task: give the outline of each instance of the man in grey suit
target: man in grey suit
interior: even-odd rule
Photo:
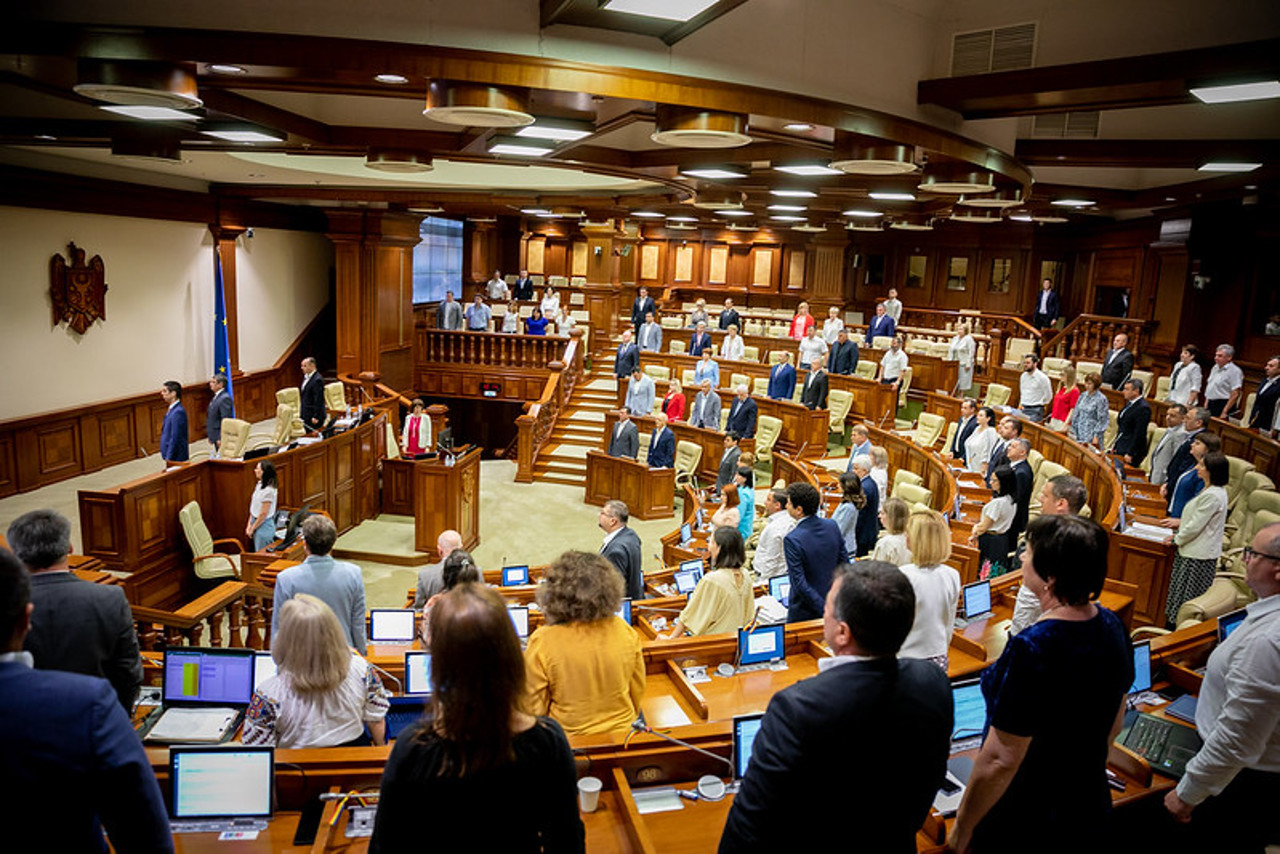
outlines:
[[[612,457],[627,458],[634,460],[637,458],[639,447],[637,426],[630,419],[630,413],[624,408],[618,411],[618,420],[613,429],[607,451],[608,455]]]
[[[631,378],[628,384],[625,403],[628,411],[634,416],[644,416],[652,413],[655,397],[655,391],[653,379],[643,372],[638,365],[633,371]]]
[[[711,379],[703,379],[700,385],[700,390],[693,402],[690,412],[689,422],[691,426],[719,431],[722,412],[721,400],[716,392],[712,388]]]
[[[739,445],[740,437],[735,432],[727,432],[724,438],[724,450],[718,470],[715,491],[719,491],[727,484],[732,482],[737,470],[738,462],[740,455],[740,449]]]
[[[1171,404],[1167,409],[1165,418],[1166,430],[1151,455],[1151,469],[1150,482],[1156,486],[1165,483],[1169,465],[1175,452],[1187,435],[1184,426],[1187,414],[1187,408],[1181,404]]]
[[[227,380],[225,374],[218,374],[211,378],[209,385],[213,395],[207,410],[206,431],[207,438],[216,449],[220,447],[222,421],[226,418],[234,417],[234,404],[230,395],[227,391]]]
[[[438,563],[431,564],[419,571],[413,608],[422,608],[431,597],[444,590],[443,567],[445,559],[455,550],[462,548],[461,536],[457,531],[450,529],[442,532],[437,539]]]
[[[620,573],[624,579],[625,595],[633,600],[643,598],[642,544],[639,536],[628,527],[629,513],[626,503],[616,500],[606,501],[599,513],[598,525],[606,534],[600,552]]]
[[[31,573],[31,598],[34,608],[24,648],[32,654],[37,669],[66,671],[104,678],[111,684],[121,704],[130,712],[144,675],[131,610],[121,586],[97,584],[80,579],[71,572],[68,563],[71,547],[69,519],[52,510],[35,510],[22,515],[11,524],[6,534],[11,548]]]
[[[446,330],[462,330],[464,319],[462,306],[454,298],[454,291],[446,291],[445,300],[439,304],[437,311],[437,327]]]
[[[638,343],[641,351],[648,351],[659,352],[662,348],[663,335],[661,326],[656,322],[653,313],[645,315],[645,322],[641,325],[638,335]]]
[[[280,614],[285,602],[296,594],[307,593],[321,599],[334,611],[343,627],[347,642],[363,655],[367,646],[367,617],[365,589],[360,568],[354,564],[335,560],[329,555],[337,538],[336,526],[329,517],[313,514],[303,522],[302,528],[307,557],[302,564],[284,570],[278,575],[275,589],[272,628],[273,641],[278,631]]]

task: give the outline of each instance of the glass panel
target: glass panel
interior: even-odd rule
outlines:
[[[1049,279],[1053,284],[1055,289],[1061,290],[1064,262],[1052,260],[1042,260],[1040,268],[1040,278],[1037,284],[1037,288],[1040,287],[1044,279]]]
[[[427,217],[421,222],[420,231],[421,242],[413,249],[413,302],[418,303],[444,300],[446,290],[452,289],[457,299],[461,302],[463,239],[463,222],[444,218]]]
[[[927,257],[923,255],[909,255],[907,274],[905,284],[907,288],[923,288],[925,283],[925,278],[927,261]]]
[[[885,264],[886,256],[882,254],[868,254],[866,261],[866,277],[865,282],[867,285],[876,286],[883,285],[885,277]]]
[[[967,256],[952,256],[949,261],[946,289],[954,291],[963,291],[967,289],[967,269],[969,260]]]
[[[1012,269],[1012,258],[995,258],[992,263],[989,286],[989,292],[994,293],[1005,294],[1009,292]]]

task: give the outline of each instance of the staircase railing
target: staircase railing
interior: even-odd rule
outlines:
[[[1128,349],[1135,354],[1143,352],[1155,327],[1154,322],[1135,319],[1087,314],[1082,314],[1072,319],[1062,330],[1046,333],[1041,345],[1041,356],[1064,358],[1074,361],[1081,360],[1097,361],[1103,359],[1110,348],[1116,334],[1123,332],[1129,337]]]
[[[174,611],[135,605],[131,606],[133,618],[136,624],[139,646],[145,650],[154,650],[162,646],[198,645],[263,648],[266,630],[259,615],[252,624],[245,626],[241,604],[245,597],[248,585],[237,581],[226,581],[190,603]],[[209,628],[209,638],[207,644],[202,641],[203,630]],[[227,632],[224,637],[222,626],[224,615],[227,619]],[[248,638],[243,634],[248,628]]]
[[[554,429],[556,421],[583,375],[584,365],[582,330],[576,328],[570,332],[570,340],[560,360],[550,362],[547,366],[551,373],[538,400],[526,405],[526,411],[516,419],[517,482],[528,483],[534,480],[534,468],[538,455]]]

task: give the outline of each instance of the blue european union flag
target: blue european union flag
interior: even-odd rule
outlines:
[[[235,399],[232,386],[229,339],[223,281],[220,257],[216,244],[214,248],[215,270],[215,289],[214,300],[215,304],[214,325],[214,373],[226,377],[226,391],[232,398],[234,412]]]

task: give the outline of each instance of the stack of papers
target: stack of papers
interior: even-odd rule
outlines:
[[[1138,522],[1135,522],[1128,526],[1123,532],[1125,534],[1154,541],[1163,542],[1168,542],[1172,540],[1173,534],[1170,529]]]
[[[238,712],[231,708],[170,708],[165,710],[160,719],[147,735],[147,741],[177,743],[215,743],[221,740],[238,716]]]

